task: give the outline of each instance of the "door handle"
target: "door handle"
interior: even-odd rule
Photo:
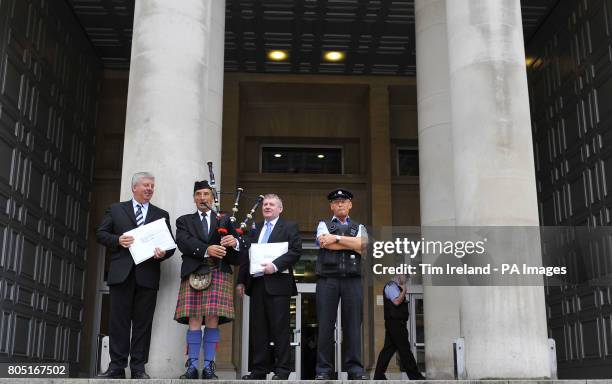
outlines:
[[[294,341],[289,344],[292,346],[299,346],[301,342],[297,341],[300,333],[300,329],[294,329],[293,331],[294,337]]]

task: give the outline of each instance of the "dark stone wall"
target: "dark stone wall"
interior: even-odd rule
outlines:
[[[0,0],[0,361],[55,361],[70,362],[72,375],[79,371],[79,351],[82,334],[88,227],[95,147],[94,134],[100,65],[84,33],[66,2],[62,0]]]
[[[595,227],[611,225],[612,193],[612,43],[610,31],[612,16],[612,0],[582,0],[578,1],[560,1],[532,39],[527,42],[528,71],[540,218],[541,224],[549,226],[588,226]],[[559,378],[609,378],[612,374],[612,290],[606,286],[590,286],[589,277],[608,276],[612,270],[612,257],[608,247],[596,247],[585,252],[572,255],[566,262],[570,265],[585,267],[589,272],[581,284],[546,288],[548,321],[550,336],[556,340]]]

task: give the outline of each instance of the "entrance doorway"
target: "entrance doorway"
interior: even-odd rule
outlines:
[[[408,334],[411,351],[417,363],[419,371],[424,375],[426,371],[425,362],[424,321],[423,298],[423,290],[422,285],[411,285],[408,289],[407,299],[409,307],[409,319],[407,323]],[[395,355],[396,363],[400,369],[401,373],[387,373],[387,377],[391,380],[396,379],[405,380],[409,378],[404,371],[397,352]]]
[[[290,380],[312,380],[315,376],[318,330],[318,325],[316,311],[316,282],[315,267],[318,250],[313,244],[304,244],[302,255],[299,262],[294,267],[294,274],[296,279],[298,294],[291,298],[290,305],[291,352],[291,363],[294,368],[290,375]],[[249,297],[245,295],[243,299],[242,338],[242,355],[241,376],[250,372],[251,354],[254,348],[250,341],[249,318]],[[334,334],[335,348],[335,369],[339,379],[347,378],[346,372],[341,372],[342,350],[342,322],[339,304],[337,315],[337,321]],[[270,345],[270,352],[273,357],[273,345]],[[268,374],[269,380],[273,374]]]
[[[291,380],[313,380],[315,375],[318,328],[316,312],[316,298],[315,294],[316,284],[312,283],[297,283],[298,295],[291,298],[290,307],[291,351],[291,363],[294,368],[289,378]],[[243,348],[242,355],[242,376],[250,372],[250,363],[253,346],[250,341],[249,318],[249,299],[246,295],[243,300],[243,320],[242,345],[249,348]],[[339,305],[337,314],[338,320],[334,334],[335,348],[335,361],[336,373],[341,365],[342,350],[341,337],[341,316]],[[339,372],[337,377],[342,378],[346,376],[346,372]],[[273,356],[273,342],[270,346],[270,356]],[[268,379],[272,376],[270,372]]]

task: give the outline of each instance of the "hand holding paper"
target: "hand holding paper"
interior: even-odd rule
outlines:
[[[139,264],[153,257],[159,258],[164,256],[166,251],[177,247],[168,228],[164,219],[160,219],[124,233],[123,236],[127,235],[133,237],[133,241],[129,248],[135,264]]]
[[[250,275],[263,274],[265,268],[261,265],[271,263],[277,258],[288,252],[288,242],[281,242],[279,243],[266,243],[260,244],[258,243],[252,244],[249,250],[250,264]]]

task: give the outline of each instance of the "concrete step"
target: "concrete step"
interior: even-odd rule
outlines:
[[[426,384],[430,383],[435,384],[612,384],[612,379],[594,380],[588,380],[583,380],[425,380],[419,381],[397,380],[380,381],[376,380],[363,381],[374,384],[397,383],[405,383],[409,382],[417,384]],[[107,380],[80,378],[80,379],[45,379],[20,378],[1,378],[0,384],[25,383],[41,384],[45,383],[56,384],[122,384],[125,380]],[[159,379],[143,380],[135,380],[127,379],[126,384],[193,384],[207,382],[204,380]],[[356,381],[349,381],[345,380],[324,382],[307,380],[300,380],[298,381],[290,381],[290,383],[301,384],[323,384],[327,383],[340,384],[356,383]],[[215,384],[261,384],[263,381],[222,380],[210,381]]]

